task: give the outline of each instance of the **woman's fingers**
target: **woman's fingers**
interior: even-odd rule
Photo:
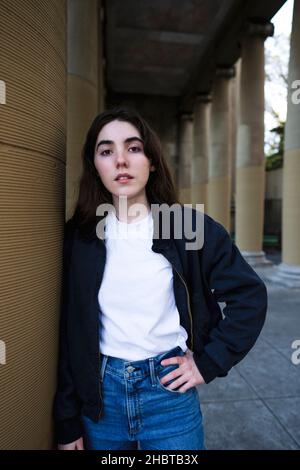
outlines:
[[[84,438],[80,438],[80,439],[76,441],[76,450],[84,450],[83,439]]]
[[[58,450],[84,450],[83,442],[83,438],[82,437],[78,439],[77,440],[67,444],[58,444]]]

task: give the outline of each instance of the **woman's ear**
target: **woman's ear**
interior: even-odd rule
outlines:
[[[152,163],[152,159],[150,159],[150,166],[149,170],[153,172],[154,170],[155,172],[155,167]]]

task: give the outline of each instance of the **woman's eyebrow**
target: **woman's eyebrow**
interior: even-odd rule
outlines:
[[[143,144],[144,144],[143,140],[139,137],[135,136],[131,137],[129,137],[124,140],[124,143],[129,143],[133,141],[139,141]],[[114,143],[114,141],[110,140],[101,140],[97,145],[96,150],[98,150],[98,147],[101,145],[110,145]]]

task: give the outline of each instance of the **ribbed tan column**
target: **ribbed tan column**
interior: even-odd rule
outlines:
[[[289,70],[288,84],[289,82],[287,117],[285,132],[285,145],[283,175],[283,191],[282,262],[279,266],[277,272],[276,280],[290,287],[300,287],[300,186],[299,182],[300,178],[300,108],[299,85],[296,81],[300,79],[300,5],[299,1],[294,1],[294,8],[291,39]]]
[[[197,96],[194,108],[194,151],[192,163],[192,204],[204,204],[204,212],[206,212],[207,196],[208,174],[209,141],[209,117],[211,96],[206,94]]]
[[[52,405],[56,384],[56,377],[61,270],[61,256],[65,209],[66,84],[66,4],[64,0],[30,0],[22,1],[0,0],[0,78],[6,83],[6,104],[0,105],[0,157],[1,161],[0,182],[0,338],[2,354],[0,352],[0,449],[50,449],[52,445]]]
[[[67,192],[66,207],[66,219],[72,215],[78,194],[79,182],[82,171],[81,152],[87,131],[92,121],[99,111],[99,106],[103,106],[103,99],[99,95],[98,84],[103,95],[103,80],[98,80],[101,73],[101,65],[98,61],[98,54],[102,53],[101,41],[101,33],[101,3],[96,0],[83,1],[79,0],[68,0],[68,101],[67,152],[67,175],[66,188]]]
[[[192,204],[191,195],[191,186],[192,182],[191,177],[191,167],[193,155],[193,114],[182,114],[180,118],[179,154],[178,175],[179,195],[179,199],[182,204]]]
[[[267,36],[273,33],[273,25],[269,23],[265,25],[250,23],[248,27],[248,31],[243,40],[242,47],[242,59],[240,85],[240,116],[238,128],[236,166],[237,164],[236,179],[236,242],[248,262],[254,266],[269,264],[264,255],[262,247],[264,211],[265,177],[264,137],[264,41]]]
[[[218,68],[213,91],[211,110],[211,131],[209,167],[208,198],[208,214],[223,225],[230,232],[230,207],[231,185],[230,135],[230,91],[231,83],[230,78],[234,76],[234,68]]]

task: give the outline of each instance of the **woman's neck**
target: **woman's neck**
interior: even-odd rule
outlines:
[[[133,222],[136,222],[144,218],[149,214],[150,210],[150,206],[147,200],[132,200],[124,197],[122,198],[118,198],[114,201],[114,205],[116,213],[116,216],[120,222],[124,222],[129,224]]]

